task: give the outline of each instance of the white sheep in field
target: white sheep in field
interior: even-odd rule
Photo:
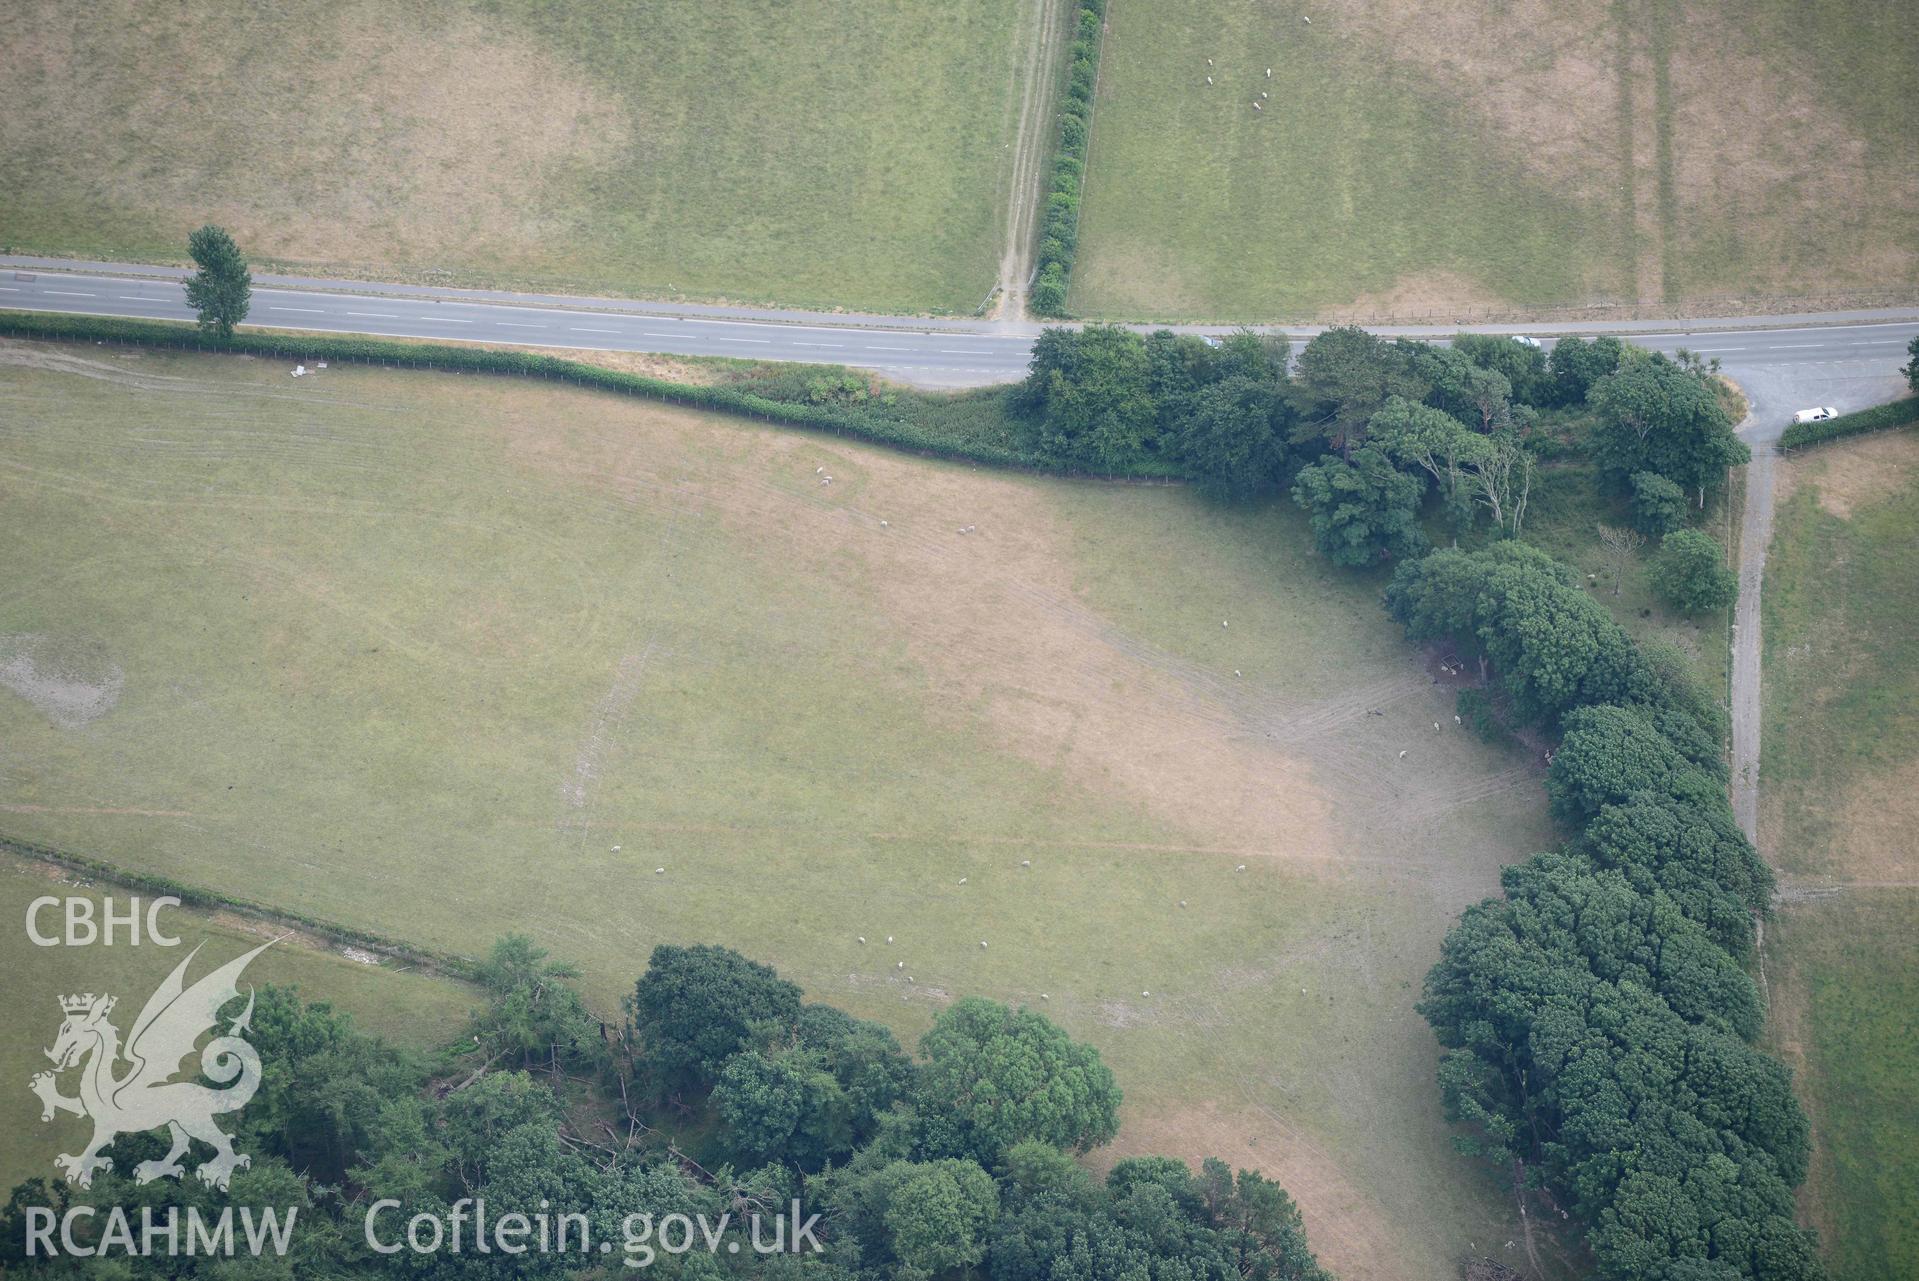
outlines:
[[[1408,753],[1405,749],[1398,752],[1398,759],[1403,761],[1406,757]]]
[[[1254,101],[1252,104],[1256,111],[1263,111],[1263,108],[1259,101]]]
[[[1206,79],[1206,83],[1208,86],[1212,86],[1214,82],[1212,77],[1208,76]]]

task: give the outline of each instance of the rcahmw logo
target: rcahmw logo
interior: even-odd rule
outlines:
[[[261,1076],[260,1058],[245,1038],[255,1002],[249,987],[245,1009],[198,1052],[200,1072],[215,1085],[174,1078],[203,1035],[217,1029],[221,1008],[239,997],[238,976],[270,943],[261,945],[187,986],[184,975],[199,949],[180,962],[145,1003],[124,1039],[110,1017],[118,1001],[112,995],[88,993],[59,998],[64,1019],[47,1057],[55,1066],[32,1077],[30,1088],[41,1099],[43,1123],[64,1112],[92,1120],[94,1133],[79,1153],[56,1156],[55,1167],[73,1187],[89,1188],[96,1172],[111,1170],[113,1161],[101,1153],[121,1135],[166,1128],[172,1145],[164,1158],[140,1162],[132,1172],[136,1184],[181,1177],[194,1139],[214,1149],[194,1170],[197,1179],[224,1192],[235,1170],[251,1165],[214,1118],[240,1110],[255,1095]],[[83,1255],[234,1252],[234,1207],[225,1207],[211,1220],[191,1206],[182,1220],[177,1208],[143,1209],[138,1234],[122,1207],[73,1206],[60,1217],[46,1207],[27,1207],[27,1251]],[[283,1254],[298,1208],[279,1211],[238,1207],[246,1248],[256,1255],[269,1246]],[[102,1218],[100,1241],[91,1247],[74,1237],[78,1222]],[[77,1068],[77,1095],[62,1094],[57,1077]]]

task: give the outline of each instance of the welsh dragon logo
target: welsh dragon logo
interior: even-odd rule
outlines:
[[[199,947],[180,963],[146,1002],[122,1046],[118,1029],[108,1019],[117,998],[89,993],[60,998],[65,1019],[48,1056],[56,1068],[35,1074],[29,1086],[43,1103],[42,1122],[62,1111],[93,1119],[94,1133],[80,1154],[56,1156],[55,1165],[72,1185],[88,1187],[96,1170],[111,1170],[112,1160],[99,1154],[120,1135],[168,1127],[172,1148],[162,1160],[141,1162],[133,1171],[137,1184],[185,1174],[181,1161],[195,1138],[215,1149],[215,1156],[196,1167],[196,1177],[215,1188],[226,1189],[234,1169],[249,1166],[251,1158],[234,1150],[231,1137],[215,1124],[214,1117],[242,1109],[258,1089],[262,1067],[255,1049],[239,1034],[249,1030],[254,1005],[251,987],[244,1011],[199,1052],[200,1071],[223,1089],[173,1078],[204,1032],[216,1029],[220,1009],[240,995],[236,983],[245,966],[271,943],[258,947],[185,987],[184,976]],[[78,1098],[59,1094],[56,1075],[80,1067]]]

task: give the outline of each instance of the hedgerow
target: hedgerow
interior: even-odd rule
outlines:
[[[1897,401],[1815,423],[1795,423],[1786,429],[1779,441],[1781,450],[1789,450],[1803,448],[1846,437],[1896,428],[1919,421],[1919,396],[1910,396]]]
[[[517,349],[394,340],[346,335],[315,335],[241,330],[223,341],[183,322],[0,311],[0,334],[71,341],[94,341],[307,361],[323,360],[460,373],[481,373],[540,378],[864,440],[931,456],[1057,474],[1098,474],[1112,478],[1161,479],[1177,474],[1176,469],[1149,460],[1092,469],[1041,452],[1005,409],[1005,394],[997,388],[955,395],[927,395],[899,389],[875,395],[847,395],[817,367],[793,367],[792,373],[759,371],[739,381],[714,385],[687,384]]]
[[[1066,296],[1075,259],[1083,175],[1089,141],[1101,43],[1101,22],[1106,0],[1081,0],[1076,13],[1076,31],[1059,129],[1059,138],[1041,224],[1035,283],[1028,300],[1033,313],[1045,316],[1066,315]]]

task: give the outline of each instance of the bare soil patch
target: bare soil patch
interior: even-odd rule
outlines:
[[[23,698],[62,729],[76,730],[107,714],[119,700],[125,683],[125,671],[110,659],[101,645],[84,639],[58,640],[38,635],[18,634],[0,636],[0,686]]]

